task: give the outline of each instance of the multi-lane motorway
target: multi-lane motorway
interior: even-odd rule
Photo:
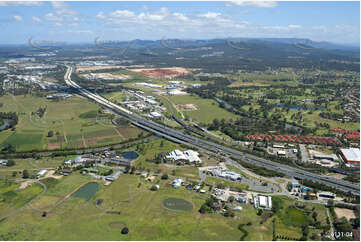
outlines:
[[[71,74],[74,68],[69,66],[64,77],[66,83],[82,95],[96,102],[101,105],[126,118],[135,125],[156,134],[176,142],[183,143],[214,153],[220,154],[229,158],[237,159],[272,170],[279,172],[301,179],[308,179],[329,186],[336,188],[342,191],[350,192],[356,195],[359,195],[360,191],[358,184],[354,184],[346,181],[312,173],[301,169],[292,167],[275,162],[230,148],[226,146],[209,141],[190,135],[155,122],[139,115],[133,113],[126,109],[111,102],[106,99],[83,88],[73,81],[71,79]]]

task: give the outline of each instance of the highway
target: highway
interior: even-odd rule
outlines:
[[[64,77],[66,83],[82,95],[113,111],[114,112],[128,119],[133,124],[139,127],[176,142],[185,144],[205,150],[214,154],[218,153],[226,157],[244,161],[245,162],[263,167],[274,171],[281,172],[287,175],[295,177],[299,179],[306,179],[339,189],[339,190],[352,193],[359,196],[360,190],[358,184],[354,184],[346,181],[312,173],[301,169],[292,167],[265,159],[251,154],[245,153],[235,149],[209,141],[201,139],[197,137],[183,133],[182,131],[176,130],[148,119],[139,115],[133,113],[126,109],[111,102],[106,99],[83,88],[73,81],[71,79],[71,74],[74,68],[67,65],[68,69]]]

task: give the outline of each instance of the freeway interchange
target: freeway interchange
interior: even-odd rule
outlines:
[[[346,181],[309,172],[298,168],[292,167],[265,159],[251,154],[245,153],[235,149],[213,142],[209,141],[190,135],[155,122],[146,118],[131,112],[124,108],[111,102],[106,99],[83,88],[70,79],[74,67],[67,66],[67,71],[64,77],[66,84],[75,90],[80,94],[88,98],[122,116],[129,120],[132,124],[163,137],[175,142],[186,144],[214,154],[219,154],[230,159],[234,159],[239,160],[271,170],[283,173],[289,176],[293,176],[297,179],[308,179],[337,189],[345,192],[349,192],[359,197],[360,191],[359,185]]]

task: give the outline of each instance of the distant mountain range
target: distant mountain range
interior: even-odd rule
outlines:
[[[268,68],[293,67],[296,68],[319,68],[325,70],[350,70],[359,72],[360,50],[359,46],[345,45],[337,44],[326,42],[318,42],[307,39],[281,38],[223,38],[221,39],[198,40],[182,39],[144,40],[122,41],[113,41],[99,40],[99,42],[79,44],[69,44],[62,46],[50,46],[50,50],[57,50],[56,52],[58,57],[69,57],[103,55],[109,56],[114,59],[131,60],[135,64],[153,65],[162,66],[181,66],[193,68],[200,68],[211,71],[218,72],[225,72],[229,70],[249,69],[250,70],[264,70]],[[13,58],[25,56],[30,56],[36,53],[42,52],[41,48],[37,49],[29,45],[16,46],[0,46],[0,57],[7,58]]]

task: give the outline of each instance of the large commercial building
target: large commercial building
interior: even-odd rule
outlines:
[[[256,209],[260,209],[271,210],[272,208],[272,198],[271,196],[267,196],[259,195],[254,198],[254,205]]]
[[[347,149],[341,149],[341,153],[345,162],[351,165],[355,166],[359,166],[361,158],[360,149],[356,148],[351,148]]]
[[[201,163],[201,159],[199,157],[199,153],[195,151],[191,150],[187,150],[183,152],[178,150],[175,150],[171,152],[165,157],[168,159],[170,159],[174,161],[180,161],[194,163]]]

